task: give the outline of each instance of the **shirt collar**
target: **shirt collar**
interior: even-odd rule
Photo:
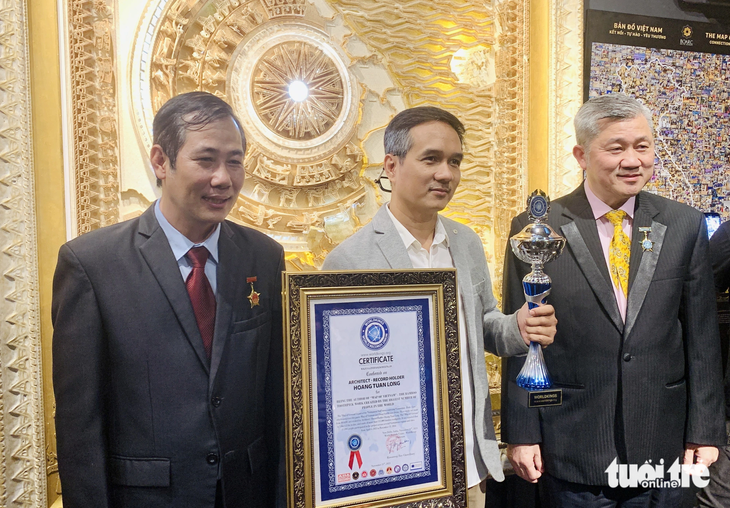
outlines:
[[[155,216],[159,224],[166,236],[176,260],[179,262],[192,247],[204,246],[209,252],[209,259],[212,259],[217,265],[218,259],[218,242],[221,225],[218,224],[211,235],[202,243],[195,244],[173,226],[169,222],[164,216],[160,209],[160,201],[157,200],[154,208]]]
[[[604,216],[607,213],[613,210],[610,206],[601,201],[590,188],[586,180],[584,184],[585,193],[592,210],[595,219],[597,220]],[[634,215],[635,202],[636,198],[635,196],[631,196],[619,209],[624,211],[629,217],[633,219]]]
[[[402,240],[407,250],[412,246],[415,248],[423,248],[420,243],[403,224],[398,221],[389,209],[388,205],[385,206],[386,210]],[[444,226],[439,215],[437,218],[432,246],[443,244],[448,248],[449,246],[449,239]]]

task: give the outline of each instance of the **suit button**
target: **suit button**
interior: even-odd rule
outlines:
[[[207,455],[206,460],[208,464],[212,465],[216,465],[218,462],[218,455],[214,453],[211,453]]]
[[[625,353],[623,356],[623,360],[626,362],[628,362],[632,360],[632,355]]]
[[[221,402],[221,398],[216,396],[213,396],[211,400],[212,405],[217,408],[218,407],[220,406]]]

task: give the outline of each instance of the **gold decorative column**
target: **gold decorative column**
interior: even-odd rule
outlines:
[[[572,154],[572,149],[575,144],[573,119],[582,103],[583,83],[583,24],[584,0],[551,0],[548,16],[549,28],[549,40],[544,44],[549,51],[549,66],[545,84],[548,93],[547,102],[549,109],[547,166],[546,170],[548,180],[547,189],[551,198],[557,198],[570,192],[582,182],[582,173]]]
[[[57,1],[53,0],[34,0],[29,6],[29,44],[31,60],[30,77],[33,153],[35,184],[38,266],[40,336],[44,417],[45,451],[45,466],[38,471],[48,477],[43,486],[43,496],[47,495],[47,502],[34,505],[40,507],[50,506],[58,497],[59,485],[55,450],[54,403],[51,374],[51,349],[52,329],[50,316],[51,306],[52,281],[59,246],[66,241],[63,146],[62,142],[61,97]]]
[[[566,194],[579,184],[582,178],[579,167],[572,156],[572,148],[575,143],[572,120],[582,102],[583,28],[583,14],[584,6],[582,0],[530,0],[529,39],[529,95],[527,194],[538,187],[547,191],[552,199]]]
[[[551,2],[544,0],[530,0],[529,9],[529,54],[528,133],[528,163],[527,194],[538,188],[548,191],[548,172],[550,92],[550,25]]]

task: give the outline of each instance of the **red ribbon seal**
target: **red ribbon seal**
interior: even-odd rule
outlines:
[[[349,467],[352,471],[353,467],[353,462],[356,458],[358,463],[358,468],[362,467],[362,461],[361,456],[359,450],[355,450],[357,451],[351,451],[349,462]]]

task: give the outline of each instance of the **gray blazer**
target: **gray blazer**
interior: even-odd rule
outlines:
[[[449,238],[450,251],[457,271],[457,277],[464,310],[469,348],[469,360],[474,388],[474,425],[478,450],[492,477],[501,482],[504,477],[493,425],[487,375],[483,350],[502,356],[522,354],[528,351],[517,326],[516,315],[504,315],[497,309],[482,243],[478,236],[468,227],[446,218],[441,217]],[[323,270],[411,269],[412,265],[404,244],[384,205],[368,224],[333,250],[327,257],[323,266]]]

